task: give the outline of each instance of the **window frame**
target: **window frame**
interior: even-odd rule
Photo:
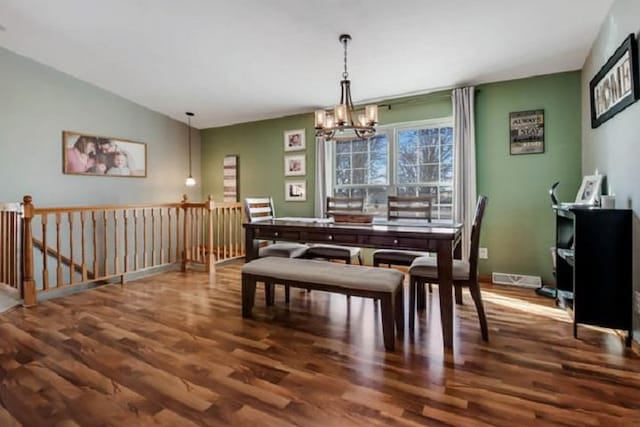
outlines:
[[[331,194],[335,195],[337,190],[345,190],[364,189],[386,187],[387,191],[387,195],[397,195],[399,186],[425,186],[420,183],[412,184],[398,184],[398,178],[397,161],[399,157],[399,133],[404,130],[419,130],[449,127],[453,128],[453,116],[438,118],[415,121],[394,123],[378,126],[376,135],[386,132],[388,141],[387,148],[387,175],[386,184],[361,184],[337,185],[337,154],[336,143],[330,144],[330,153],[331,161],[327,163],[327,167],[331,168]],[[454,168],[452,180],[452,192],[454,188],[455,174],[455,156],[452,159],[452,168]],[[386,203],[385,205],[368,211],[381,213],[386,211]],[[452,134],[452,143],[453,151],[455,154],[455,139]],[[453,211],[453,204],[454,200],[452,200],[451,206]],[[440,177],[440,167],[437,175]]]

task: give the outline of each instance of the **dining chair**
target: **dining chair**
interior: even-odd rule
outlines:
[[[422,221],[430,223],[432,218],[432,197],[388,196],[387,205],[387,217],[388,221],[400,220],[405,219]],[[417,258],[428,254],[424,252],[408,251],[382,249],[374,251],[373,256],[373,265],[377,267],[384,263],[390,267],[393,265],[408,266]]]
[[[258,252],[259,258],[268,257],[295,258],[300,258],[304,257],[309,247],[308,245],[292,242],[276,242],[274,241],[265,246],[261,246],[266,242],[262,242]],[[265,197],[261,198],[244,198],[246,220],[250,223],[262,221],[267,221],[275,219],[275,208],[271,197]],[[289,286],[285,286],[285,298],[286,302],[290,302],[290,291]],[[266,303],[272,302],[273,296],[272,288]],[[268,284],[265,288],[269,288]]]
[[[468,287],[478,314],[483,341],[488,341],[488,328],[478,280],[478,261],[480,232],[485,209],[488,200],[486,196],[479,196],[477,202],[471,233],[470,251],[468,261],[453,259],[453,284],[455,288]],[[439,283],[437,263],[437,258],[424,256],[415,259],[409,269],[410,280],[409,313],[409,324],[410,330],[414,329],[416,306],[416,299],[418,295],[425,296],[424,287],[425,283]]]
[[[329,261],[334,260],[341,260],[351,265],[353,258],[357,258],[360,265],[363,264],[361,252],[361,248],[335,245],[317,244],[313,244],[305,253],[305,258],[318,258],[325,259]],[[326,197],[326,214],[329,218],[333,212],[363,212],[364,208],[364,197],[356,197],[352,198],[344,197]]]

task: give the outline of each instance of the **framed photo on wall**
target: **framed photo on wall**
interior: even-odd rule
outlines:
[[[510,131],[510,155],[544,153],[544,110],[535,110],[516,112],[509,113]]]
[[[635,102],[640,97],[638,69],[637,44],[634,34],[630,34],[594,77],[590,83],[591,128],[596,128]]]
[[[147,176],[147,144],[119,138],[93,135],[71,131],[63,131],[62,143],[63,153],[63,174],[98,176],[127,177],[135,177],[142,178]]]
[[[305,138],[305,129],[298,129],[296,130],[289,130],[284,132],[284,151],[298,151],[306,149]]]
[[[306,156],[303,154],[299,155],[289,155],[284,157],[285,169],[285,176],[304,176],[306,173]]]
[[[306,201],[306,183],[305,179],[300,181],[285,181],[285,201]]]
[[[238,155],[225,155],[223,162],[223,202],[238,202],[238,175],[237,171],[238,165]]]

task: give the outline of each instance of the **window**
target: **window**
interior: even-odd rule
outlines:
[[[433,218],[437,220],[452,220],[453,200],[453,134],[451,119],[382,127],[378,128],[378,135],[367,140],[340,141],[335,143],[334,156],[334,192],[336,196],[356,197],[365,196],[365,210],[375,212],[386,212],[387,195],[412,196],[431,196],[433,201]]]

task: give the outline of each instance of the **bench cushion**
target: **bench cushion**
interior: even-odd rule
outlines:
[[[393,292],[403,284],[404,274],[397,270],[333,263],[329,263],[322,261],[287,258],[266,257],[254,260],[242,266],[242,272],[248,274],[303,283],[314,283],[323,285],[334,286],[346,289],[370,291]]]

